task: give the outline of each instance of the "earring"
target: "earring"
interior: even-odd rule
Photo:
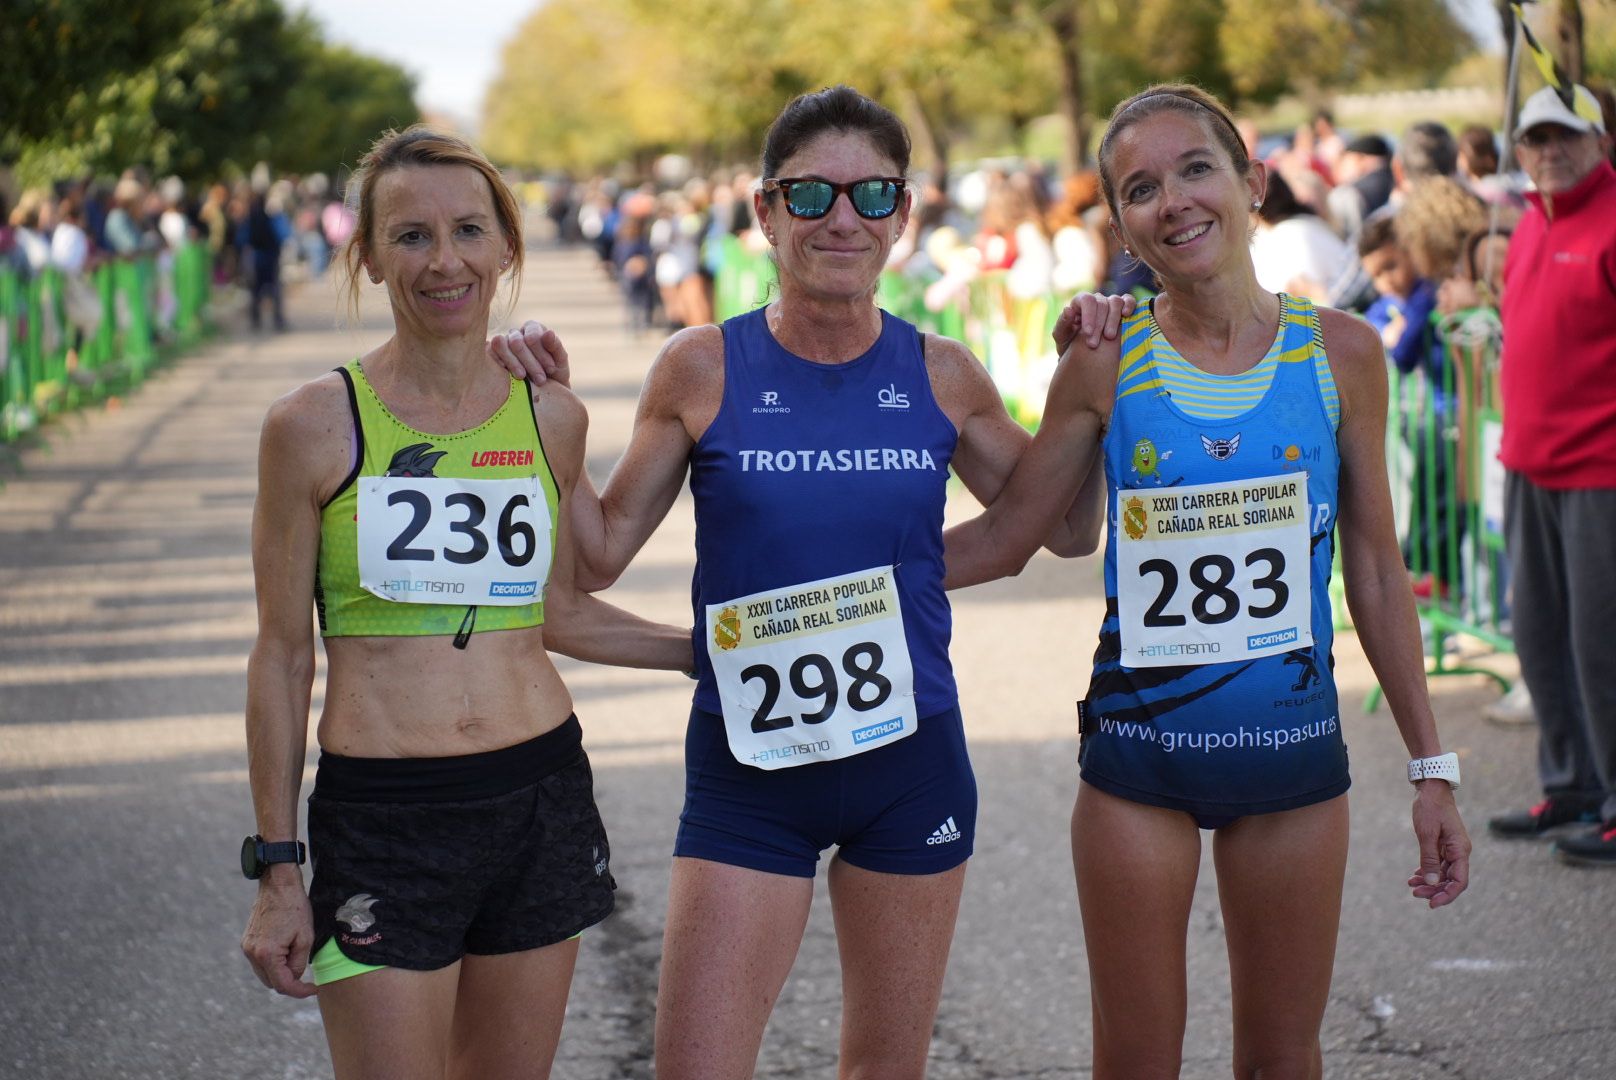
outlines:
[[[1123,250],[1124,255],[1128,257],[1133,257],[1133,253],[1129,247],[1125,246]]]
[[[1252,202],[1251,209],[1254,211],[1259,211],[1262,205],[1260,201],[1255,200]]]

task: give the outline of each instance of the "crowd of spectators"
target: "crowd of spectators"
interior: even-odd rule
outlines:
[[[75,342],[95,330],[101,311],[86,285],[88,276],[107,261],[152,256],[162,270],[186,244],[203,243],[209,250],[214,284],[239,287],[246,296],[250,325],[258,330],[267,307],[275,330],[287,328],[281,298],[282,266],[290,265],[311,279],[324,275],[332,251],[352,230],[354,217],[325,175],[275,179],[261,166],[253,175],[230,184],[192,185],[172,176],[156,182],[141,168],[127,169],[116,181],[88,178],[23,190],[13,201],[0,189],[0,262],[30,280],[49,268],[59,272]],[[174,299],[160,289],[156,299],[160,326],[166,324],[162,308]]]

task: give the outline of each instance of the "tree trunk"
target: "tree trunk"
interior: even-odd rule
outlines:
[[[902,81],[900,95],[903,112],[907,114],[914,144],[937,186],[943,190],[947,191],[950,145],[948,135],[933,119],[920,96],[910,84]]]
[[[1080,25],[1079,0],[1060,0],[1045,11],[1045,22],[1053,35],[1059,61],[1060,81],[1058,94],[1061,114],[1066,118],[1068,135],[1063,170],[1070,175],[1082,170],[1087,166],[1090,131],[1083,87],[1082,59],[1078,41]]]

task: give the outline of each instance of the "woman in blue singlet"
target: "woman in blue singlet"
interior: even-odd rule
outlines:
[[[877,308],[873,294],[890,249],[909,221],[908,134],[893,113],[844,86],[798,97],[778,116],[766,139],[755,209],[778,269],[777,299],[720,327],[693,327],[671,337],[647,375],[630,444],[598,501],[581,487],[573,505],[583,577],[593,587],[615,579],[667,511],[689,471],[697,524],[694,612],[697,686],[686,741],[687,788],[673,864],[657,1010],[656,1061],[660,1080],[740,1080],[753,1075],[765,1025],[802,940],[820,852],[835,846],[828,874],[843,967],[841,1076],[922,1077],[974,831],[977,799],[948,654],[950,615],[944,592],[942,518],[950,469],[984,502],[997,495],[1029,439],[1009,417],[986,371],[961,343],[928,335]],[[1051,521],[1051,545],[1073,555],[1093,545],[1098,505],[1066,491],[1071,520]],[[520,373],[539,339],[495,339],[494,352]]]
[[[1100,171],[1118,239],[1159,277],[1161,294],[1123,322],[1118,340],[1100,340],[1097,304],[1085,300],[1088,338],[1063,349],[1039,432],[1000,496],[981,517],[948,533],[950,582],[985,581],[1020,567],[1061,509],[1057,492],[1084,475],[1099,445],[1110,494],[1106,579],[1108,607],[1081,720],[1080,787],[1072,822],[1073,853],[1091,975],[1095,1078],[1177,1077],[1186,1016],[1186,930],[1201,855],[1201,828],[1211,832],[1232,975],[1236,1077],[1320,1077],[1319,1031],[1330,985],[1347,853],[1346,759],[1331,669],[1328,587],[1334,537],[1339,534],[1348,598],[1362,641],[1409,751],[1420,865],[1407,884],[1433,908],[1452,902],[1467,885],[1469,842],[1453,800],[1458,759],[1442,754],[1425,687],[1419,633],[1394,530],[1383,455],[1387,386],[1379,339],[1361,320],[1259,287],[1249,249],[1251,218],[1264,189],[1265,166],[1249,160],[1229,113],[1195,87],[1167,85],[1146,90],[1116,107],[1100,147]],[[1071,307],[1057,326],[1057,341],[1073,331]]]

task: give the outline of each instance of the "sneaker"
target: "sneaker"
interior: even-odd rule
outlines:
[[[1598,827],[1583,834],[1562,838],[1556,841],[1552,850],[1563,861],[1575,865],[1616,867],[1616,821],[1609,821]]]
[[[1517,727],[1534,725],[1536,719],[1530,694],[1523,679],[1517,680],[1503,697],[1483,708],[1482,715],[1485,720],[1496,725],[1506,727]]]
[[[1528,839],[1549,836],[1570,826],[1595,825],[1599,823],[1599,816],[1595,804],[1564,797],[1551,796],[1527,810],[1493,817],[1488,822],[1489,832],[1494,836],[1513,839],[1520,838]]]

